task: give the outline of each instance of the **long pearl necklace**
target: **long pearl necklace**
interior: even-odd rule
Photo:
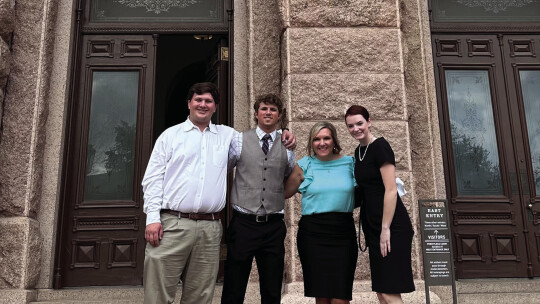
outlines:
[[[361,156],[359,152],[359,159],[361,161],[363,161],[363,159],[364,159],[370,144],[373,140],[373,136],[371,136],[370,140],[367,145],[363,155],[362,154]]]

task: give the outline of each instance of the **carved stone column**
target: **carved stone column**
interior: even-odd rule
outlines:
[[[411,133],[409,103],[417,104],[415,110],[422,106],[422,100],[409,94],[406,76],[415,76],[413,84],[425,91],[424,69],[413,70],[408,62],[405,66],[403,54],[408,49],[404,42],[414,42],[416,46],[420,41],[404,41],[401,20],[404,11],[393,0],[349,0],[345,1],[311,0],[281,0],[283,32],[282,39],[282,93],[289,106],[292,132],[298,136],[297,159],[305,155],[303,147],[307,144],[309,130],[315,121],[331,121],[338,130],[339,138],[345,154],[352,155],[358,143],[350,137],[343,121],[343,115],[349,106],[355,104],[363,105],[369,110],[374,121],[372,131],[376,137],[384,136],[393,147],[396,158],[396,174],[406,182],[408,194],[403,199],[415,226],[417,211],[414,174],[417,169],[422,177],[434,173],[431,167],[416,167],[412,161],[411,144],[417,135]],[[298,194],[288,205],[287,220],[289,227],[286,267],[288,282],[302,281],[301,269],[295,245],[297,225],[300,215],[300,198]],[[355,279],[366,280],[370,279],[368,255],[360,252]],[[421,278],[420,252],[417,233],[413,246],[413,267],[416,280]],[[418,25],[414,24],[407,28],[415,38],[420,37]],[[412,53],[415,57],[413,62],[424,62],[423,54]],[[418,14],[418,7],[408,7],[408,14]],[[431,128],[428,120],[422,122],[422,128]],[[428,163],[430,159],[423,159],[422,164]],[[428,142],[428,150],[432,142]]]
[[[41,238],[39,231],[39,224],[36,218],[40,204],[43,164],[43,152],[45,140],[44,127],[47,117],[47,105],[45,101],[47,96],[50,72],[50,61],[54,37],[49,33],[55,22],[55,1],[11,0],[0,0],[0,161],[0,240],[0,287],[2,295],[1,303],[24,303],[35,299],[35,286],[40,272]]]

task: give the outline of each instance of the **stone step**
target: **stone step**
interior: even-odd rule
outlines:
[[[470,294],[493,293],[521,293],[540,292],[540,278],[529,279],[527,278],[520,279],[511,278],[507,279],[477,279],[463,280],[456,281],[456,287],[458,294]]]
[[[523,278],[511,278],[507,279],[482,279],[460,280],[456,282],[456,289],[459,295],[459,304],[476,304],[485,303],[496,304],[519,303],[535,303],[540,304],[540,278],[531,279]]]
[[[359,293],[353,293],[353,300],[349,303],[354,304],[379,304],[376,294],[373,292],[363,292]],[[302,295],[297,295],[287,294],[283,296],[281,303],[286,304],[314,304],[314,298],[309,298]],[[425,294],[423,291],[421,292],[416,291],[416,292],[401,295],[404,303],[411,304],[421,304],[426,303]],[[442,303],[438,296],[432,292],[430,292],[430,303],[435,304]]]
[[[371,281],[355,281],[353,285],[353,299],[350,304],[364,303],[369,304],[378,304],[379,302],[375,293],[371,289]],[[284,295],[281,302],[285,304],[293,303],[296,304],[313,304],[315,299],[302,296],[304,295],[303,282],[294,282],[285,285],[284,290]],[[414,304],[426,303],[424,281],[418,280],[415,284],[416,291],[412,293],[402,295],[404,302]],[[430,303],[442,303],[438,295],[433,292],[430,292]],[[250,301],[245,303],[251,303]]]
[[[142,287],[87,287],[85,288],[67,288],[59,290],[45,289],[41,289],[37,291],[37,301],[31,303],[40,304],[48,303],[81,304],[115,304],[132,303],[136,304],[143,303],[143,291]],[[285,304],[292,304],[313,303],[314,299],[303,296],[303,282],[295,282],[284,285],[282,303]],[[368,281],[355,281],[353,288],[353,301],[350,303],[379,303],[375,293],[371,291],[371,283]],[[415,281],[416,291],[412,293],[403,295],[404,303],[426,303],[423,281]],[[248,284],[245,303],[260,303],[259,285],[256,281]],[[222,285],[216,286],[215,295],[212,304],[219,304],[222,290]],[[435,293],[431,292],[430,295],[431,303],[441,303],[441,301]],[[181,290],[179,289],[174,303],[179,303],[179,299],[181,295]]]
[[[460,294],[459,299],[459,304],[483,304],[487,303],[492,304],[504,304],[515,303],[540,304],[540,293],[494,293],[492,294],[484,293],[481,294]]]

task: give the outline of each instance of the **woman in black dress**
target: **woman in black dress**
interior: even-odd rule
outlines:
[[[355,178],[360,189],[363,202],[361,213],[362,227],[369,250],[372,290],[376,292],[380,303],[403,303],[400,294],[415,291],[412,273],[411,260],[411,248],[414,231],[406,209],[397,193],[397,188],[395,180],[395,161],[394,154],[389,144],[383,137],[377,138],[372,135],[370,130],[371,122],[368,111],[363,106],[353,105],[346,111],[345,118],[347,127],[351,135],[360,142],[355,152]]]

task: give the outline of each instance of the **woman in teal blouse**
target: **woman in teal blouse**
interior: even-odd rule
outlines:
[[[316,303],[349,303],[352,298],[352,290],[358,252],[356,234],[352,212],[354,208],[354,158],[340,154],[341,148],[338,141],[336,129],[330,122],[319,122],[312,127],[310,133],[310,139],[307,145],[308,155],[300,160],[287,180],[285,187],[285,195],[288,199],[297,192],[302,193],[302,216],[298,225],[297,245],[303,272],[305,297],[316,297]]]

